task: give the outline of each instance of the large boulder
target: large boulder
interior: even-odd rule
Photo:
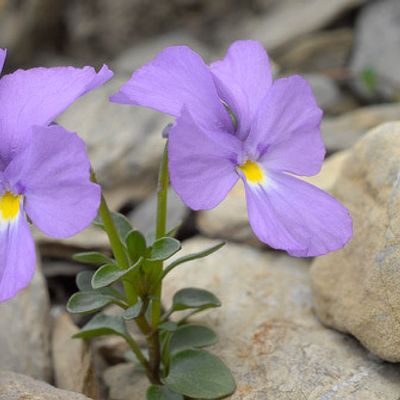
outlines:
[[[316,310],[319,316],[324,323],[341,331],[351,333],[368,349],[385,360],[399,362],[400,357],[400,197],[400,121],[379,126],[370,132],[354,146],[342,167],[341,172],[333,188],[333,193],[351,212],[354,225],[354,238],[344,249],[316,259],[312,267],[311,274]]]

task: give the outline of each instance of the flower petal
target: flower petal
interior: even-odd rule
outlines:
[[[232,110],[236,116],[238,121],[238,126],[237,135],[243,140],[249,133],[251,122],[256,114],[262,100],[265,96],[272,83],[272,74],[268,56],[264,48],[260,42],[249,40],[244,41],[236,41],[230,46],[224,60],[213,63],[210,67],[215,79],[218,90],[220,96]]]
[[[291,172],[300,175],[315,175],[320,170],[325,154],[325,150],[320,131],[320,124],[322,117],[322,111],[317,105],[310,86],[307,81],[298,76],[276,80],[262,103],[245,144],[248,153],[252,154],[269,169]]]
[[[0,80],[0,132],[2,139],[2,144],[0,150],[0,156],[6,164],[23,148],[26,142],[26,137],[33,125],[47,125],[78,98],[89,91],[94,89],[111,78],[112,72],[104,65],[98,73],[91,67],[85,67],[81,69],[69,67],[43,68],[36,68],[28,70],[19,70],[11,74],[3,76]]]
[[[6,50],[0,48],[0,75],[1,73],[5,62],[6,56]]]
[[[195,210],[213,208],[222,201],[238,179],[235,169],[237,155],[240,151],[241,144],[235,136],[226,133],[209,131],[201,128],[196,124],[188,110],[184,108],[180,117],[170,132],[169,147],[169,167],[172,186],[183,201],[191,208]]]
[[[17,157],[10,163],[5,172],[5,176],[13,191],[17,191],[25,196],[25,209],[31,220],[47,235],[58,238],[68,237],[78,233],[90,225],[97,214],[100,201],[100,187],[90,181],[90,164],[83,141],[75,134],[67,131],[62,127],[56,125],[48,127],[34,127],[30,145]]]
[[[350,239],[352,235],[352,221],[348,210],[330,195],[305,182],[285,174],[268,172],[264,185],[254,185],[245,183],[247,204],[250,223],[253,230],[260,240],[274,248],[285,250],[293,256],[305,257],[322,255],[343,247]]]
[[[0,303],[12,298],[21,290],[28,286],[34,274],[36,263],[35,249],[33,239],[27,222],[22,212],[21,212],[18,217],[11,222],[0,222]]]
[[[184,105],[188,108],[198,124],[206,124],[212,129],[232,131],[233,127],[229,115],[220,101],[214,84],[212,75],[204,62],[199,55],[186,46],[172,46],[159,53],[156,58],[135,72],[130,79],[115,95],[110,98],[111,102],[149,107],[162,112],[178,117]]]

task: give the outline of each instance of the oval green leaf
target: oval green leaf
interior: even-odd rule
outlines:
[[[145,237],[140,231],[136,230],[131,230],[127,235],[125,239],[129,256],[134,263],[141,257],[145,256],[147,246]]]
[[[153,243],[150,257],[150,261],[164,261],[172,256],[181,249],[181,243],[176,239],[168,237],[164,237],[157,240]]]
[[[108,263],[112,263],[112,259],[109,257],[99,252],[91,251],[93,252],[84,252],[76,254],[71,258],[76,261],[85,264],[100,265]]]
[[[122,269],[114,264],[108,264],[104,265],[97,270],[94,274],[91,281],[91,286],[95,289],[106,287],[120,280],[125,276],[131,272],[131,271],[139,266],[143,260],[141,257],[136,263],[127,269]]]
[[[103,308],[112,302],[112,297],[108,296],[95,291],[81,291],[83,292],[78,292],[72,295],[69,300],[66,307],[70,313],[80,313],[78,314],[91,313],[97,311]]]
[[[218,340],[216,333],[210,328],[206,326],[195,324],[181,326],[173,333],[169,343],[170,353],[176,353],[187,349],[194,348],[200,348],[208,346],[215,344]]]
[[[140,314],[142,310],[143,305],[143,301],[139,298],[136,304],[131,307],[130,307],[124,311],[123,316],[123,317],[125,320],[129,320],[137,318]]]
[[[185,288],[180,290],[176,293],[173,298],[173,307],[175,311],[178,311],[188,309],[203,309],[219,307],[221,306],[219,299],[212,293],[204,289],[194,288]]]
[[[88,339],[94,337],[109,335],[117,335],[125,338],[129,336],[128,332],[123,319],[119,316],[114,316],[102,314],[98,314],[89,321],[78,333],[73,336],[75,338],[83,338]]]
[[[89,291],[93,289],[91,285],[91,280],[94,274],[94,271],[82,271],[77,274],[76,279],[76,284],[79,290],[82,291]]]
[[[121,240],[124,240],[128,234],[133,228],[129,220],[122,214],[116,212],[112,212],[112,218]]]
[[[234,379],[230,371],[222,361],[217,357],[203,350],[193,349],[189,349],[176,354],[171,358],[170,371],[165,380],[166,386],[173,391],[192,398],[201,399],[214,399],[226,396],[231,394],[235,391],[236,387]]]
[[[148,388],[148,389],[146,393],[146,400],[184,400],[183,396],[177,393],[172,392],[171,390],[164,386],[152,385]]]

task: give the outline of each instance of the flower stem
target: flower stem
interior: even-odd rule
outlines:
[[[164,237],[166,233],[167,217],[167,195],[169,183],[168,160],[168,140],[165,145],[160,167],[158,183],[157,204],[156,236],[156,240]],[[162,282],[160,281],[157,286],[152,304],[152,325],[154,330],[156,329],[160,321],[161,309],[161,304]],[[156,267],[161,275],[163,267],[163,262],[159,262]]]

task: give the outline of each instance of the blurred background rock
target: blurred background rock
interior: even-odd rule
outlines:
[[[307,180],[328,191],[338,192],[343,202],[350,198],[355,210],[373,209],[392,210],[386,198],[370,198],[369,185],[360,172],[360,190],[356,193],[354,184],[342,185],[351,166],[385,176],[385,185],[391,189],[395,177],[377,161],[371,166],[371,156],[362,157],[351,147],[371,129],[382,123],[400,119],[400,0],[19,0],[0,0],[0,47],[9,49],[5,72],[38,66],[109,64],[115,73],[115,78],[103,87],[79,100],[58,119],[63,126],[80,134],[86,141],[91,158],[112,208],[123,213],[148,234],[153,220],[157,170],[162,150],[161,131],[171,118],[150,110],[111,104],[108,99],[133,72],[167,46],[184,43],[197,51],[208,61],[222,57],[228,45],[236,39],[256,39],[263,43],[273,62],[273,70],[276,77],[299,73],[308,79],[325,114],[321,131],[327,148],[327,158],[320,174]],[[241,324],[246,327],[246,340],[222,334],[239,328],[232,327],[232,315],[224,315],[224,308],[212,323],[220,328],[223,344],[216,350],[227,357],[240,381],[235,399],[347,399],[396,400],[400,391],[399,367],[379,361],[353,339],[322,326],[314,316],[308,272],[311,260],[300,260],[272,252],[256,240],[248,224],[242,186],[237,185],[222,205],[213,210],[196,213],[190,212],[172,191],[170,197],[170,227],[182,223],[178,237],[194,248],[210,239],[223,238],[230,241],[223,254],[207,261],[208,276],[187,275],[183,269],[174,285],[201,281],[218,289],[225,284],[235,289],[221,294],[228,311],[243,308]],[[35,231],[42,258],[42,266],[30,288],[0,309],[0,326],[12,325],[15,332],[12,338],[0,330],[0,370],[9,369],[56,384],[59,388],[80,392],[92,398],[132,400],[132,368],[123,364],[125,348],[123,342],[104,339],[89,349],[68,340],[71,333],[88,318],[70,320],[63,312],[67,297],[76,290],[74,276],[85,267],[71,261],[71,255],[78,250],[93,248],[109,251],[103,232],[91,228],[75,237],[58,243]],[[335,266],[356,263],[362,253],[363,265],[374,264],[373,248],[384,251],[370,237],[383,238],[387,228],[385,219],[360,212],[355,222],[376,227],[376,232],[357,237],[345,253],[337,252],[340,263],[327,257],[323,266],[333,274],[313,285],[319,299],[329,296],[330,304],[318,303],[318,313],[325,322],[340,330],[353,333],[368,348],[385,359],[400,361],[393,351],[388,356],[388,341],[398,348],[397,339],[392,343],[381,333],[366,341],[358,326],[353,326],[355,308],[340,307],[341,314],[332,323],[332,304],[337,304]],[[76,398],[63,392],[51,392],[51,397],[44,397],[49,388],[28,379],[0,372],[0,381],[7,400],[13,398],[16,385],[41,399]],[[385,148],[378,155],[398,146],[398,124],[373,131],[385,137]],[[361,148],[375,149],[374,135],[362,142]],[[348,303],[364,303],[348,289],[346,296]],[[36,315],[36,318],[21,318],[17,325],[13,321],[15,315]],[[382,313],[375,318],[386,318],[392,311],[379,306]],[[24,337],[31,351],[19,351]],[[257,314],[246,320],[249,307]],[[364,332],[374,332],[373,322]],[[51,334],[50,320],[54,321],[53,340]],[[381,292],[369,286],[361,290]],[[395,326],[400,316],[393,316]],[[137,399],[144,398],[139,389]],[[104,370],[104,379],[97,380]]]

